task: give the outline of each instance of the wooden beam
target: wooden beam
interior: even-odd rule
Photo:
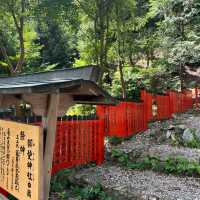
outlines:
[[[48,200],[50,189],[51,173],[53,158],[54,147],[55,143],[56,135],[57,117],[58,108],[59,104],[59,92],[52,94],[49,95],[49,102],[48,106],[46,123],[46,127],[44,127],[44,131],[46,128],[47,133],[46,138],[44,156],[44,196],[44,200]]]
[[[9,108],[11,106],[15,105],[19,105],[22,101],[19,97],[18,99],[15,95],[0,95],[1,106],[0,104],[1,108]]]
[[[37,93],[39,94],[34,94],[30,95],[24,94],[22,97],[24,102],[29,103],[31,106],[34,114],[38,116],[46,116],[47,114],[47,108],[48,104],[47,106],[48,101],[47,100],[48,96],[47,94],[43,94]]]

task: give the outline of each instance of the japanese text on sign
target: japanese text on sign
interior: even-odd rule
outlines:
[[[43,140],[40,127],[23,124],[19,123],[0,120],[0,187],[4,189],[20,200],[40,200],[41,184],[41,167],[43,151],[42,149],[43,145]]]

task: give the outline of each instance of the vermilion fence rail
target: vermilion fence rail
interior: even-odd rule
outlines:
[[[162,120],[171,118],[172,114],[170,110],[170,96],[168,95],[156,95],[155,98],[156,103],[157,107],[157,112],[156,119],[158,120]]]
[[[193,98],[192,91],[188,90],[185,90],[184,92],[183,107],[183,111],[187,111],[189,109],[193,106]]]
[[[97,106],[97,114],[99,118],[104,120],[105,124],[105,135],[108,136],[127,137],[139,132],[145,130],[149,121],[156,120],[162,120],[171,118],[173,113],[184,112],[193,107],[192,92],[188,90],[181,92],[170,91],[165,95],[154,95],[144,90],[141,93],[141,98],[143,101],[143,103],[125,102],[121,102],[115,106]]]
[[[52,170],[52,175],[61,170],[65,168],[69,168],[94,162],[98,165],[102,164],[104,160],[104,131],[105,129],[103,120],[95,119],[91,119],[89,120],[85,118],[79,118],[76,116],[69,116],[66,118],[59,118],[57,124],[56,140],[54,150]],[[32,119],[29,118],[27,121],[31,122],[36,125],[41,125],[41,122],[34,122],[34,118]]]
[[[148,91],[143,90],[142,92],[141,90],[141,98],[143,101],[145,106],[145,110],[147,121],[158,120],[162,120],[167,119],[171,117],[171,112],[169,108],[170,108],[170,99],[169,95],[154,95],[150,93],[146,92]],[[157,108],[157,110],[155,111],[153,111],[153,106]],[[154,114],[155,112],[155,116]]]
[[[171,91],[169,92],[170,100],[170,109],[172,113],[184,112],[186,111],[193,106],[192,92],[190,91],[185,91],[181,93],[175,92],[176,91]]]
[[[142,132],[143,131],[147,129],[147,121],[145,117],[145,107],[143,103],[136,103],[132,102],[127,104],[127,136],[130,136],[136,133]]]
[[[98,114],[99,119],[103,120],[105,124],[105,135],[108,136],[113,136],[111,135],[120,136],[118,137],[127,135],[127,123],[125,123],[127,119],[126,114],[126,106],[127,104],[123,102],[121,102],[116,106],[97,106],[96,110],[97,116]]]
[[[196,87],[195,90],[195,98],[194,102],[196,107],[199,107],[200,101],[200,89]]]
[[[116,106],[97,106],[97,114],[99,118],[100,119],[104,120],[105,126],[105,134],[106,136],[110,136],[127,137],[135,133],[141,132],[147,128],[147,122],[145,116],[145,107],[143,103],[125,102],[121,102]]]
[[[154,117],[153,116],[152,103],[153,105],[153,96],[152,94],[147,92],[148,91],[142,90],[141,93],[141,99],[143,100],[145,111],[145,116],[147,121],[149,121],[153,120]]]
[[[92,162],[96,162],[96,164],[101,164],[104,160],[104,125],[102,120],[74,120],[70,121],[64,121],[58,122],[57,127],[57,132],[54,156],[52,173],[56,173],[59,170],[66,168],[70,168],[79,165],[86,164]]]

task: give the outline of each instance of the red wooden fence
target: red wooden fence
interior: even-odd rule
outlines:
[[[105,134],[106,136],[110,136],[127,137],[131,135],[142,131],[146,129],[147,127],[147,122],[145,116],[145,107],[143,103],[125,102],[121,102],[116,106],[97,106],[97,114],[100,119],[104,120],[105,124]]]
[[[153,116],[152,103],[153,105],[153,96],[152,94],[147,92],[148,91],[142,90],[141,93],[141,98],[143,101],[145,109],[145,116],[147,121],[149,121],[153,120],[154,117]]]
[[[196,107],[199,107],[200,101],[200,89],[196,87],[195,90],[195,101],[194,102]]]
[[[161,120],[168,119],[171,117],[171,112],[169,108],[170,108],[170,96],[168,95],[154,95],[150,93],[146,92],[148,91],[143,90],[142,92],[141,90],[141,98],[143,101],[145,105],[145,108],[147,121],[157,120]],[[154,106],[157,107],[157,112],[155,116],[153,115],[153,104],[155,104]]]
[[[193,108],[193,100],[192,95],[193,97],[192,92],[193,91],[187,90],[184,91],[183,107],[183,112],[184,112],[191,108],[192,106]]]
[[[92,162],[96,162],[96,164],[101,164],[104,160],[104,125],[102,120],[75,120],[73,121],[64,121],[58,122],[57,127],[57,133],[55,147],[53,165],[52,173],[56,173],[59,170],[66,168],[70,168],[79,165],[86,164]]]
[[[181,93],[180,93],[174,91],[170,91],[169,93],[170,99],[170,108],[172,113],[184,112],[191,108],[193,105],[192,93],[193,92],[185,90],[187,91],[185,91]]]
[[[127,104],[127,136],[130,136],[136,133],[142,132],[143,131],[147,129],[147,121],[145,117],[145,107],[143,103],[136,103],[132,102]]]
[[[193,107],[192,98],[192,92],[188,90],[181,92],[170,91],[165,95],[154,95],[148,92],[143,90],[141,93],[141,98],[143,101],[143,103],[125,102],[121,102],[115,106],[97,106],[97,114],[100,119],[104,120],[105,124],[105,135],[108,136],[127,137],[144,130],[147,128],[148,121],[157,120],[162,120],[171,118],[173,113],[184,112]],[[153,113],[153,103],[156,108],[155,115]]]
[[[156,119],[158,120],[162,120],[171,118],[172,114],[170,110],[170,97],[167,95],[163,96],[165,95],[157,95],[156,94],[155,99],[157,106],[157,112]]]

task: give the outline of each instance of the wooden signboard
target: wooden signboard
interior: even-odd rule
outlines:
[[[43,136],[41,128],[37,126],[33,126],[20,123],[12,122],[8,121],[0,120],[0,187],[4,189],[14,196],[20,200],[41,200],[42,198],[41,194],[42,180],[42,174],[43,152]]]

